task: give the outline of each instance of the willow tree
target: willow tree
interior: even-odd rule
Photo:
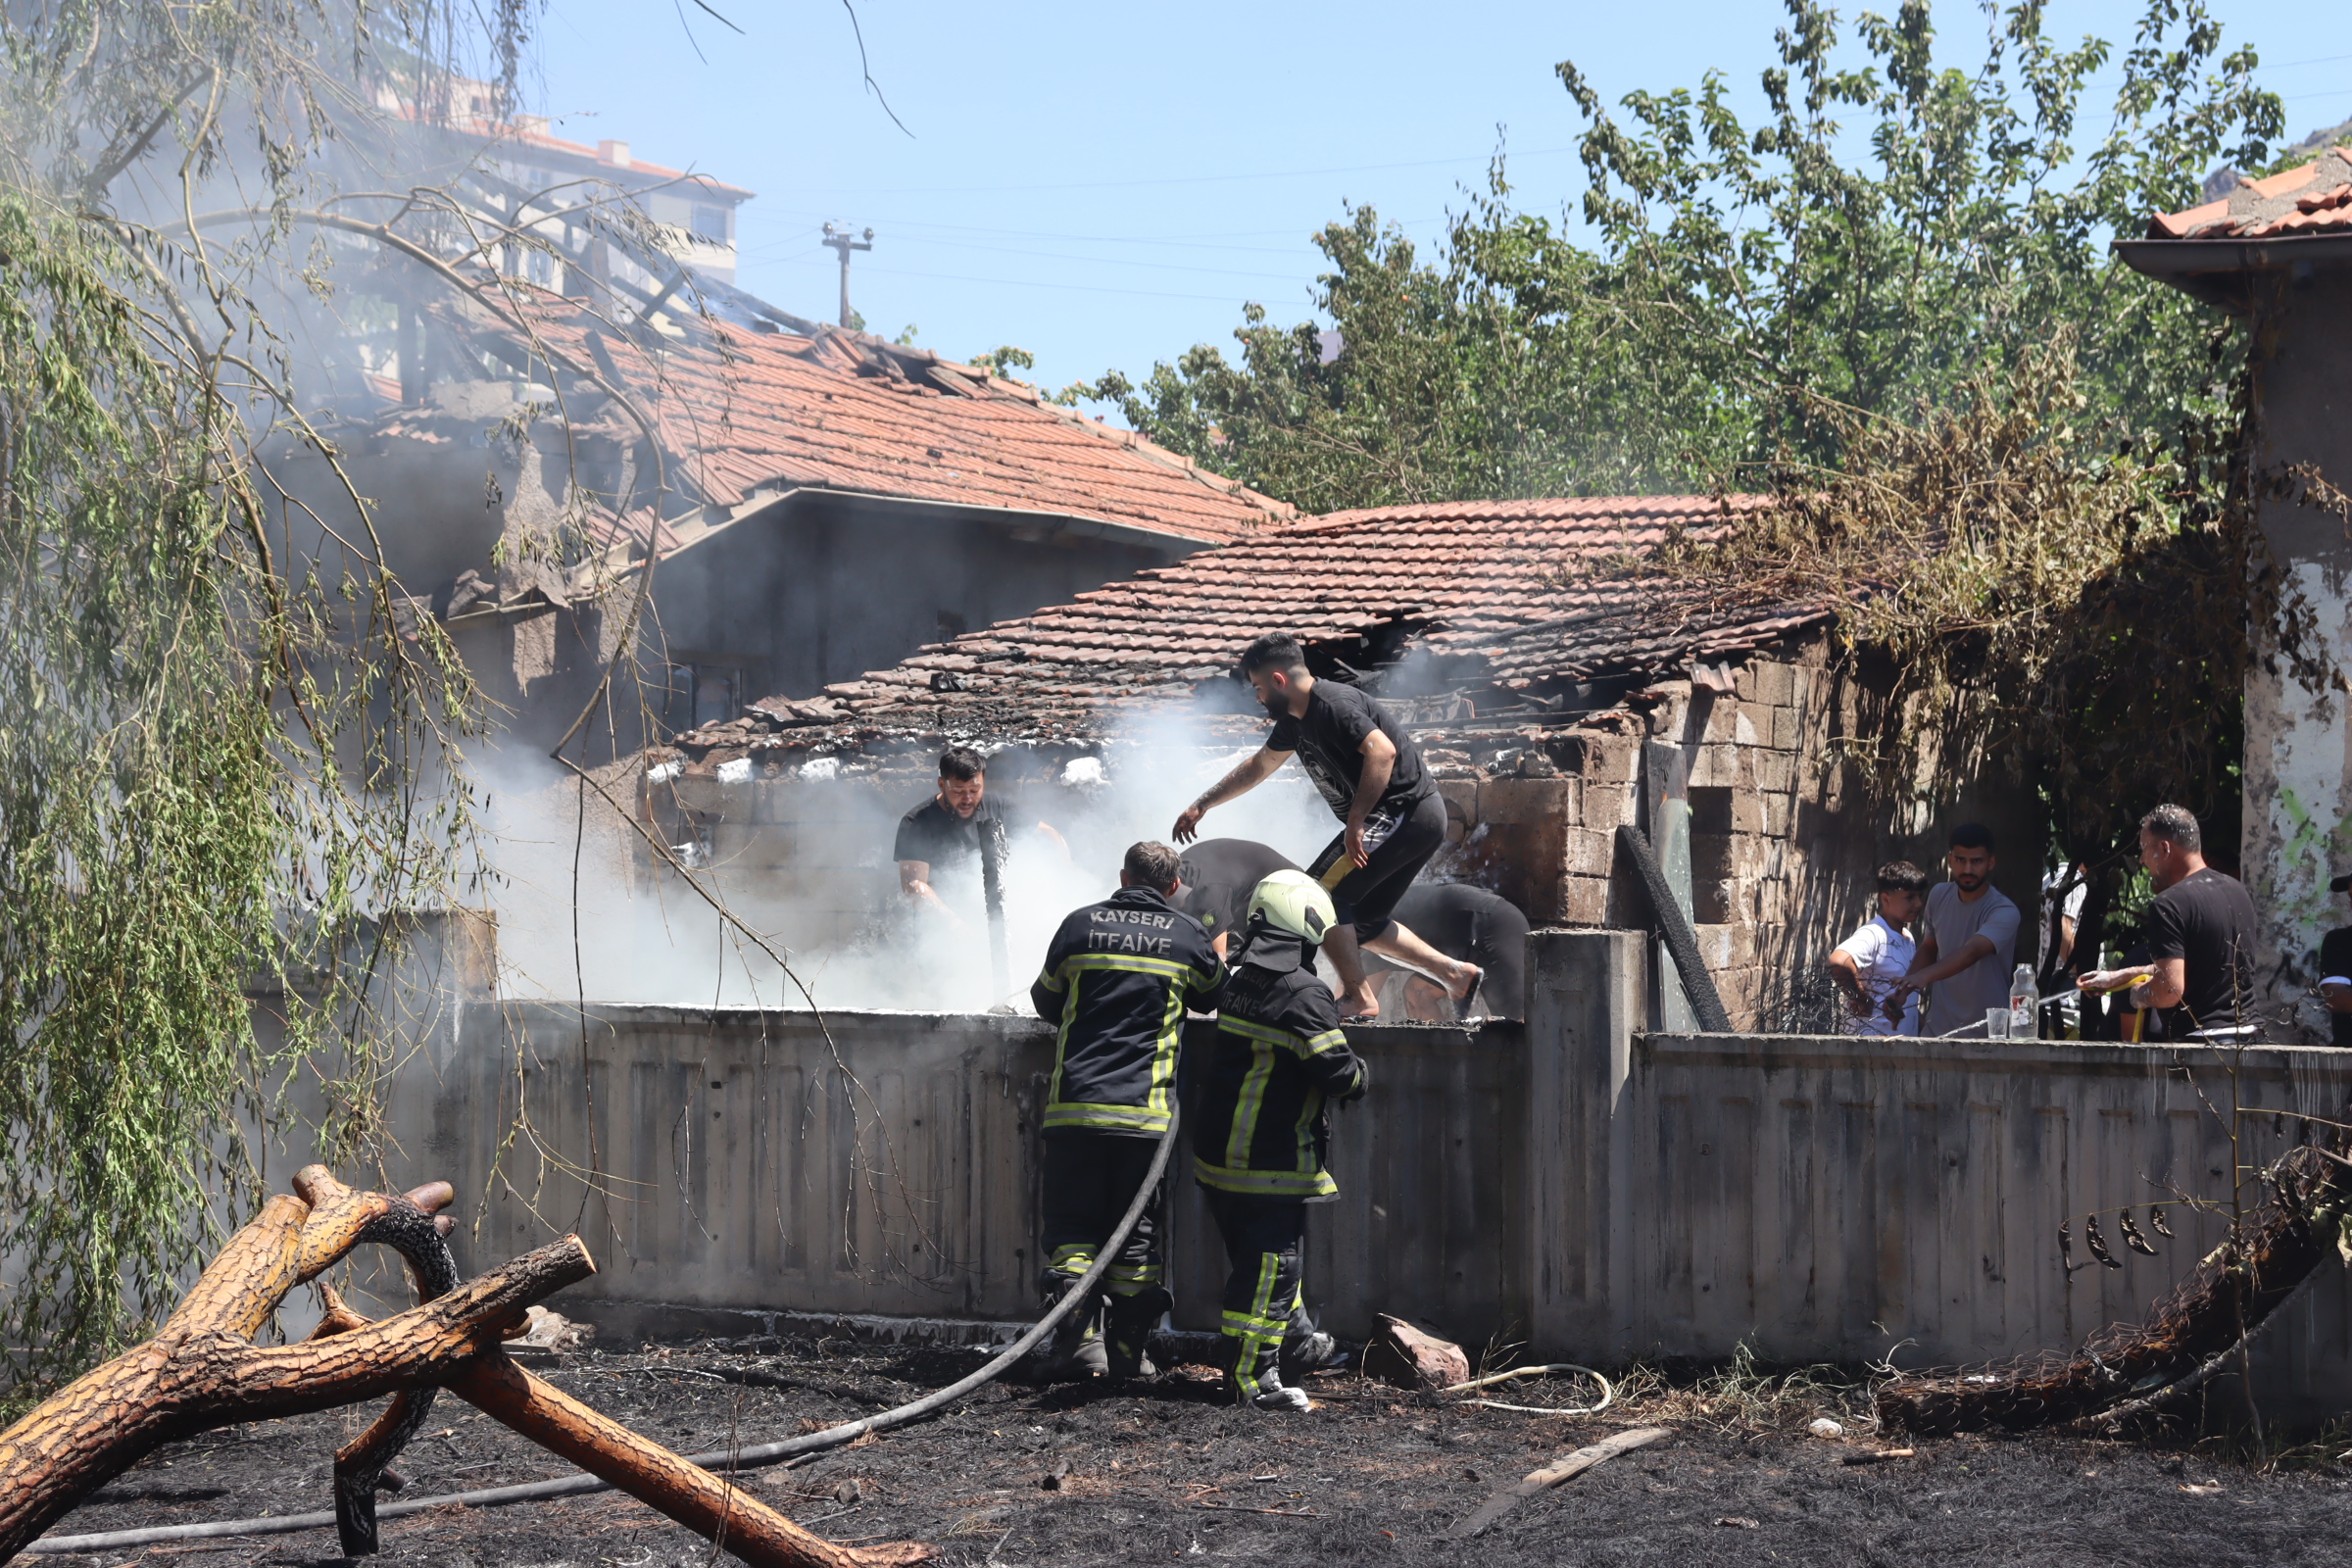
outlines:
[[[336,198],[328,170],[385,102],[429,120],[436,86],[462,66],[512,86],[527,10],[516,0],[481,12],[445,0],[41,0],[0,9],[0,1336],[35,1383],[132,1339],[219,1233],[251,1207],[256,1138],[284,1115],[286,1085],[307,1075],[336,1109],[322,1133],[332,1153],[367,1140],[391,923],[372,917],[449,899],[465,862],[469,811],[450,753],[473,721],[469,683],[432,619],[412,615],[361,498],[307,524],[330,533],[340,560],[327,570],[266,477],[273,453],[335,454],[312,423],[318,367],[303,346],[339,306],[318,230],[283,219]]]

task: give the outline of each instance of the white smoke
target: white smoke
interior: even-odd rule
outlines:
[[[733,914],[790,961],[799,985],[667,868],[653,870],[641,839],[598,795],[541,759],[495,756],[483,767],[499,884],[495,891],[504,994],[528,999],[736,1007],[870,1009],[928,1011],[1029,1010],[1027,994],[1054,931],[1068,911],[1114,892],[1125,849],[1139,839],[1171,842],[1174,819],[1199,794],[1257,749],[1187,712],[1141,715],[1100,748],[1018,785],[998,782],[1015,771],[1008,753],[991,767],[990,791],[1006,808],[1010,854],[1003,880],[1008,967],[997,985],[987,926],[975,893],[962,924],[912,907],[900,892],[891,851],[898,818],[933,793],[928,760],[891,788],[857,784],[858,759],[820,758],[770,788],[825,784],[859,804],[854,820],[828,829],[858,866],[827,873],[752,862],[776,856],[729,856],[725,842],[700,875]],[[1287,767],[1250,793],[1210,812],[1200,826],[1201,837],[1256,839],[1304,865],[1339,828],[1298,768]],[[606,786],[621,801],[633,800],[638,780],[629,773]],[[1058,834],[1068,853],[1036,826],[1042,820]]]

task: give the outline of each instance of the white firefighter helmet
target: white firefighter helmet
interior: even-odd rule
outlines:
[[[1288,869],[1272,872],[1255,887],[1247,910],[1251,922],[1262,916],[1271,927],[1318,947],[1337,921],[1336,909],[1328,891],[1302,871]]]

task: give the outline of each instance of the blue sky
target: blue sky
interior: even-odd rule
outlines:
[[[862,82],[850,15],[837,0],[710,0],[740,33],[687,0],[551,0],[541,29],[534,99],[574,139],[627,139],[638,158],[704,171],[760,193],[741,213],[742,285],[794,312],[832,318],[837,263],[816,241],[827,219],[877,229],[874,252],[857,258],[853,301],[876,331],[917,325],[921,344],[957,358],[1008,343],[1037,354],[1036,379],[1053,388],[1114,367],[1137,373],[1200,341],[1228,345],[1245,300],[1262,301],[1278,322],[1304,318],[1319,256],[1307,237],[1350,201],[1370,203],[1421,242],[1435,236],[1502,139],[1521,206],[1554,213],[1581,193],[1576,116],[1552,67],[1573,58],[1609,101],[1637,88],[1672,89],[1721,68],[1751,114],[1783,11],[1766,0],[1551,5],[1262,4],[974,6],[923,0],[856,0],[873,76],[912,135],[902,132]],[[2352,57],[2280,0],[2232,0],[2220,8],[2230,35],[2259,47],[2266,84],[2286,96],[2290,137],[2352,116]],[[2049,30],[2128,41],[2141,7],[2114,0],[2052,0]],[[1982,12],[1940,0],[1939,55],[1969,66],[1981,55]]]

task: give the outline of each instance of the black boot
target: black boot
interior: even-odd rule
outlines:
[[[1107,1369],[1107,1355],[1100,1328],[1102,1298],[1099,1294],[1077,1303],[1058,1323],[1044,1347],[1032,1355],[1039,1361],[1035,1375],[1048,1382],[1083,1381],[1103,1376]],[[1060,1299],[1074,1280],[1050,1274],[1045,1279],[1044,1300],[1048,1310]]]
[[[1284,1386],[1279,1365],[1279,1342],[1236,1341],[1237,1349],[1233,1369],[1228,1375],[1227,1386],[1236,1400],[1265,1411],[1301,1412],[1309,1408],[1309,1399],[1301,1389]]]
[[[1281,1374],[1286,1383],[1294,1383],[1315,1372],[1345,1368],[1355,1353],[1333,1336],[1317,1329],[1302,1307],[1292,1313],[1280,1349],[1279,1364]]]
[[[1172,1305],[1172,1298],[1164,1288],[1154,1286],[1131,1295],[1110,1295],[1104,1318],[1108,1376],[1114,1384],[1154,1376],[1157,1372],[1145,1353],[1149,1336]]]

